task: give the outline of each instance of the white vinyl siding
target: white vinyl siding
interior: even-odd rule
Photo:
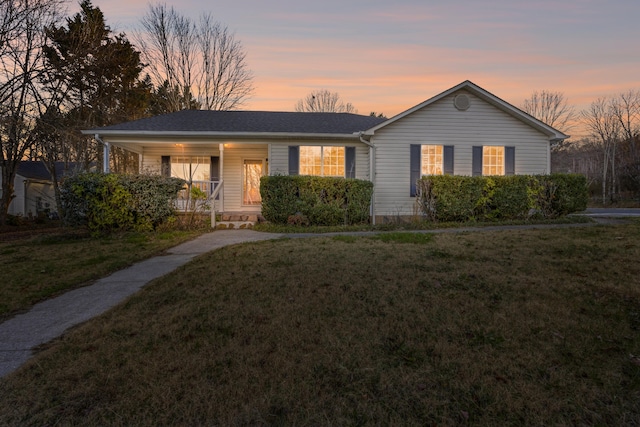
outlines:
[[[375,207],[376,215],[413,215],[415,198],[410,197],[410,144],[455,146],[454,175],[472,175],[472,146],[514,146],[516,154],[515,159],[515,170],[517,174],[548,174],[548,154],[549,140],[547,136],[472,94],[464,91],[458,91],[377,131],[371,140],[376,146]],[[462,92],[466,93],[470,99],[470,107],[465,111],[458,111],[453,104],[453,97]]]

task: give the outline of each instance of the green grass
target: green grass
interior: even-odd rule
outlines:
[[[414,242],[414,233],[392,233],[389,238],[346,236],[280,240],[232,246],[207,254],[148,286],[125,303],[47,345],[24,368],[0,381],[0,425],[540,425],[638,425],[640,412],[640,221],[626,225],[438,234]]]
[[[154,233],[125,233],[109,237],[93,238],[86,233],[72,232],[63,233],[59,230],[53,234],[48,234],[0,243],[0,321],[43,300],[107,275],[141,260],[160,253],[168,248],[195,236],[196,232],[171,231]]]
[[[430,234],[420,233],[398,232],[389,232],[387,233],[382,233],[371,237],[372,239],[379,240],[385,242],[409,243],[414,244],[426,244],[432,241],[435,235]]]

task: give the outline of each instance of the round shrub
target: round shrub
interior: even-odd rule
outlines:
[[[107,233],[119,230],[152,230],[175,213],[172,201],[184,184],[182,179],[148,175],[127,175],[92,173],[83,173],[65,178],[60,189],[63,208],[63,219],[67,225],[86,225],[95,233]]]

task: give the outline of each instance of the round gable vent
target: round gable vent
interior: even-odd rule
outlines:
[[[454,104],[455,108],[461,111],[467,110],[469,108],[470,104],[470,100],[468,95],[464,94],[460,94],[454,97]]]

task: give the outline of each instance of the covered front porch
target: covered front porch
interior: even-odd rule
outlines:
[[[245,222],[255,219],[261,212],[260,178],[269,173],[269,155],[271,147],[269,143],[249,142],[215,142],[203,140],[175,140],[169,141],[156,139],[130,145],[123,141],[112,140],[104,145],[114,144],[137,153],[139,157],[139,172],[143,174],[156,174],[180,178],[186,181],[185,188],[178,193],[176,204],[177,211],[185,213],[195,212],[211,214],[213,226],[217,214],[219,219],[222,214],[227,221],[238,221],[238,217],[242,216]]]

